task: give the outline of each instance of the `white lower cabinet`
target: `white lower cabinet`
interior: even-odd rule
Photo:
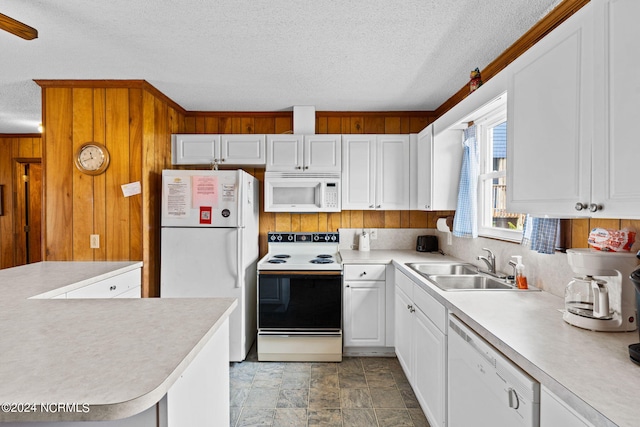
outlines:
[[[558,397],[545,387],[541,386],[540,418],[540,427],[592,427],[592,425],[579,415]]]
[[[395,336],[396,354],[431,427],[446,426],[446,309],[418,285],[402,272],[396,269],[395,274],[395,326]]]
[[[344,347],[382,347],[386,345],[386,286],[385,265],[344,265],[344,290],[343,313]]]

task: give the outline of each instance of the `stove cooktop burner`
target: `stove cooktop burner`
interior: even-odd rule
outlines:
[[[329,264],[335,262],[331,259],[318,257],[319,258],[317,258],[310,260],[310,263],[317,264]]]
[[[290,255],[286,254],[276,254],[278,255],[274,255],[273,258],[282,259],[286,259],[291,257]]]
[[[276,259],[270,259],[266,262],[273,264],[280,264],[285,263],[287,262],[283,259],[279,258],[274,258]]]
[[[325,259],[332,258],[333,256],[329,254],[322,254],[315,256],[318,258]]]

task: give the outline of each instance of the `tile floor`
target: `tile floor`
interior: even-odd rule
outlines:
[[[428,423],[396,358],[344,357],[342,363],[271,362],[258,362],[253,349],[245,362],[230,364],[230,374],[231,426],[341,426],[365,427],[410,426],[429,427]]]

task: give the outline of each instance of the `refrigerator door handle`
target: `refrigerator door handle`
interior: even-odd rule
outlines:
[[[237,265],[237,279],[235,287],[240,289],[243,285],[244,279],[243,269],[244,270],[243,250],[242,246],[243,240],[243,228],[239,227],[237,234],[237,259],[236,257]]]

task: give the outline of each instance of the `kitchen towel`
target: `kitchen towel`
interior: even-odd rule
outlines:
[[[460,176],[457,206],[456,212],[454,218],[453,231],[453,235],[457,237],[467,237],[474,238],[478,237],[477,212],[477,186],[479,174],[479,161],[478,144],[476,136],[476,125],[471,125],[464,131],[463,154]]]
[[[538,218],[527,215],[524,226],[523,231],[522,245],[541,254],[554,254],[558,237],[560,220],[556,218]]]

